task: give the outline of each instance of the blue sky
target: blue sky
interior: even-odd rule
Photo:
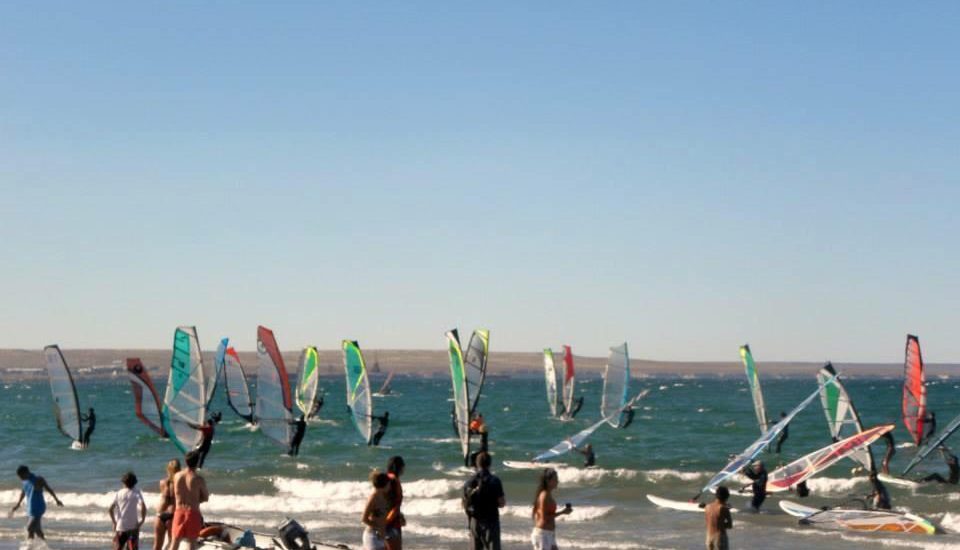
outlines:
[[[901,361],[906,332],[919,333],[927,361],[960,362],[957,206],[960,202],[960,78],[956,69],[958,4],[703,2],[409,4],[180,2],[76,4],[76,2],[0,4],[0,249],[3,253],[0,347],[168,347],[177,324],[195,324],[207,348],[224,335],[253,350],[257,323],[273,327],[282,348],[337,347],[341,338],[356,338],[366,348],[442,348],[446,328],[490,327],[493,350],[529,351],[570,342],[578,353],[597,355],[626,340],[634,357],[670,360],[737,360],[737,346],[749,341],[758,360]]]

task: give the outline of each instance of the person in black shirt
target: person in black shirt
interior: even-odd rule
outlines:
[[[755,461],[752,467],[748,466],[743,469],[741,473],[752,480],[751,488],[753,493],[751,504],[751,510],[758,513],[760,508],[766,497],[766,487],[768,475],[763,463],[760,461]]]
[[[304,415],[300,415],[298,418],[290,423],[294,428],[294,433],[290,441],[288,452],[287,454],[292,457],[298,455],[300,446],[304,437],[307,424]]]
[[[96,422],[96,417],[94,409],[92,407],[88,409],[88,414],[86,415],[81,414],[81,421],[85,421],[87,425],[86,429],[82,435],[80,442],[82,447],[86,447],[89,445],[90,437],[95,430]]]
[[[491,459],[489,454],[481,451],[476,458],[476,472],[465,484],[463,488],[463,507],[469,519],[469,527],[473,550],[501,550],[499,514],[499,508],[503,508],[506,502],[502,484],[498,477],[490,472]]]
[[[378,446],[380,441],[385,434],[389,423],[389,412],[386,410],[382,416],[372,416],[370,417],[378,422],[378,426],[376,432],[372,436],[370,444],[374,446]]]
[[[585,456],[584,467],[590,467],[595,466],[596,460],[592,445],[588,443],[582,449],[575,447],[574,450],[584,455]]]

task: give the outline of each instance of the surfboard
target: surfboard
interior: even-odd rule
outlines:
[[[700,504],[702,503],[687,501],[680,501],[662,498],[651,494],[647,494],[646,497],[649,501],[659,507],[675,510],[691,512],[703,512],[706,505],[706,503]],[[736,508],[731,508],[732,513],[739,512]]]
[[[513,469],[542,469],[546,468],[551,467],[551,464],[542,462],[514,461],[507,460],[502,463],[505,467]]]

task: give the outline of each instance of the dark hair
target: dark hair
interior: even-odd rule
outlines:
[[[25,465],[19,465],[15,473],[19,476],[24,476],[29,475],[30,472],[28,467]]]
[[[197,451],[193,450],[185,454],[185,460],[186,466],[190,469],[196,469],[199,463],[200,459],[200,455]]]
[[[542,492],[548,490],[550,480],[557,478],[557,471],[551,468],[546,468],[541,471],[538,481],[538,485],[533,503],[532,512],[532,516],[535,517],[539,498]]]
[[[389,458],[387,464],[386,471],[395,475],[400,475],[400,473],[405,467],[405,461],[401,456],[397,455]]]
[[[128,471],[121,477],[121,481],[126,487],[131,489],[137,484],[138,480],[136,476],[132,471]]]
[[[373,486],[377,489],[381,489],[385,487],[389,484],[390,479],[385,473],[375,470],[370,473],[369,478]]]
[[[725,486],[722,485],[717,488],[716,493],[716,499],[723,503],[727,502],[729,495],[729,489]]]
[[[482,451],[476,455],[475,460],[475,465],[480,468],[485,470],[490,468],[491,462],[491,457],[486,451]]]

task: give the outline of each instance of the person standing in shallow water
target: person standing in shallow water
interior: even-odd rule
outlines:
[[[574,450],[584,455],[585,458],[584,463],[584,467],[591,467],[595,466],[596,460],[595,454],[592,445],[588,443],[582,449],[580,448],[574,447]]]
[[[706,539],[705,544],[707,550],[729,550],[729,545],[727,534],[727,530],[733,527],[731,511],[727,504],[729,496],[729,491],[727,487],[720,485],[716,491],[716,499],[705,507],[706,533]]]
[[[557,516],[570,514],[574,510],[568,502],[563,509],[557,512],[557,504],[552,493],[558,486],[558,479],[557,472],[551,468],[546,468],[541,472],[538,484],[537,494],[533,503],[533,512],[534,526],[531,536],[533,550],[558,550],[555,533]]]
[[[750,507],[753,512],[759,512],[760,507],[766,498],[766,488],[768,475],[763,463],[758,460],[752,466],[747,466],[740,472],[752,480],[751,486],[753,494]]]
[[[891,510],[891,504],[889,494],[886,488],[878,478],[876,471],[871,471],[869,478],[873,491],[869,496],[872,507],[879,510]]]
[[[882,461],[881,470],[882,474],[889,474],[889,465],[892,458],[896,454],[894,438],[891,432],[887,432],[882,436],[886,444],[886,449],[884,457]]]
[[[405,518],[401,511],[401,507],[403,500],[403,493],[400,478],[403,474],[405,469],[405,462],[401,456],[393,456],[387,462],[387,473],[390,483],[386,494],[389,507],[386,517],[385,542],[385,550],[402,550],[402,528],[406,523]]]
[[[139,536],[140,530],[146,518],[146,508],[141,491],[136,487],[137,478],[133,472],[128,472],[122,476],[121,481],[124,487],[115,494],[114,500],[109,509],[109,513],[114,530],[113,550],[139,550]]]
[[[38,538],[45,539],[41,524],[42,517],[46,510],[46,503],[44,497],[44,491],[49,492],[58,506],[62,507],[64,505],[54,492],[53,488],[49,486],[44,478],[31,473],[27,466],[21,464],[15,472],[22,481],[22,489],[17,503],[11,510],[11,514],[19,508],[24,499],[27,499],[28,523],[26,527],[28,539]]]
[[[153,550],[162,550],[164,547],[164,543],[170,530],[176,504],[173,480],[175,476],[181,469],[180,461],[177,459],[171,459],[166,466],[166,478],[159,482],[159,500],[157,508],[157,516],[155,521],[154,540]]]
[[[363,550],[385,550],[386,519],[389,507],[387,491],[390,484],[390,480],[387,474],[375,470],[369,477],[374,490],[369,497],[360,522],[365,526],[362,537]]]
[[[81,437],[80,443],[82,447],[87,447],[89,444],[90,438],[96,427],[96,417],[94,408],[90,407],[86,415],[81,414],[81,421],[87,422],[87,426]]]
[[[482,452],[476,456],[476,472],[465,484],[463,488],[463,506],[468,517],[471,542],[470,548],[474,550],[501,550],[499,508],[503,508],[506,502],[502,484],[498,477],[490,473],[491,457],[487,452]]]
[[[191,550],[196,550],[200,531],[202,527],[202,517],[199,506],[210,498],[204,478],[196,472],[199,462],[199,453],[191,450],[185,457],[187,469],[176,474],[173,481],[176,506],[172,522],[172,528],[173,550],[180,550],[180,543],[185,540],[189,541]]]
[[[289,422],[294,428],[294,432],[291,438],[287,454],[292,457],[298,456],[300,446],[304,437],[307,423],[304,415],[300,415],[296,420]]]

